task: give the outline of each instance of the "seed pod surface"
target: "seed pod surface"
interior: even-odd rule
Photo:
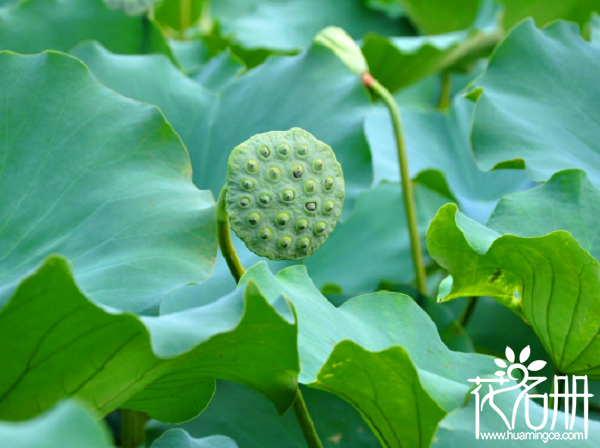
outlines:
[[[234,149],[228,162],[226,207],[232,229],[245,243],[250,250],[259,255],[274,260],[293,260],[307,257],[323,244],[334,229],[342,210],[345,193],[342,169],[330,147],[314,138],[310,133],[298,128],[287,131],[275,131],[256,135]],[[320,232],[316,229],[318,223]]]

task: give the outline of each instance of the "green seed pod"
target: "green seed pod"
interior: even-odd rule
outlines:
[[[345,193],[342,169],[330,147],[319,141],[306,131],[296,128],[288,131],[276,131],[256,135],[234,149],[229,160],[225,201],[231,227],[253,253],[275,260],[290,259],[301,259],[309,256],[322,245],[334,229],[341,214]]]

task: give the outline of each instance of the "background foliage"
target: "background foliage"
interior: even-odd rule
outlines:
[[[507,344],[517,351],[529,345],[533,358],[549,362],[541,374],[589,375],[592,393],[600,394],[599,184],[600,180],[600,2],[596,0],[466,0],[214,0],[0,0],[0,415],[0,445],[14,447],[120,447],[119,415],[127,410],[145,412],[148,448],[259,448],[307,446],[289,408],[300,386],[325,447],[538,446],[532,441],[483,442],[474,440],[474,406],[467,379],[493,374]],[[330,239],[311,257],[298,263],[261,260],[234,236],[234,244],[247,273],[237,286],[216,246],[215,199],[223,186],[230,150],[256,133],[301,127],[332,147],[345,172],[346,200],[342,218]],[[393,94],[400,106],[428,278],[426,295],[417,293],[393,130],[388,110],[362,83],[365,69]],[[560,441],[567,448],[600,444],[600,397],[593,397],[588,441]],[[506,431],[503,422],[489,409],[482,414],[482,431]],[[532,420],[541,419],[542,406],[531,401]],[[496,403],[509,410],[516,396],[507,395]],[[549,380],[538,391],[549,392]]]

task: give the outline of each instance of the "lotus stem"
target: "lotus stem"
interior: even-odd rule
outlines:
[[[415,271],[418,292],[422,295],[426,295],[427,291],[427,279],[422,254],[421,239],[419,233],[416,206],[409,170],[409,164],[403,135],[400,111],[398,106],[394,98],[389,91],[368,73],[363,73],[362,78],[363,84],[377,94],[383,101],[389,110],[396,139],[397,149],[400,168],[400,175],[403,193],[403,199],[405,207],[410,237],[412,258]]]
[[[460,317],[459,322],[463,328],[466,328],[475,309],[478,302],[478,296],[473,296],[468,298],[467,303]]]
[[[122,409],[121,444],[122,448],[138,448],[145,445],[145,425],[149,418],[145,413],[138,411],[126,409]]]
[[[231,239],[231,234],[228,215],[226,208],[226,202],[225,198],[227,190],[227,186],[224,186],[221,191],[217,203],[216,211],[217,231],[218,241],[221,252],[226,261],[230,271],[237,284],[245,272],[245,270],[240,261]]]
[[[216,213],[217,223],[217,232],[220,249],[236,282],[239,283],[240,278],[244,275],[245,271],[240,261],[231,239],[231,234],[228,215],[226,208],[226,202],[225,198],[227,190],[226,184],[221,191],[217,203]],[[309,414],[301,393],[299,387],[293,406],[296,417],[301,428],[309,448],[323,448],[317,434],[312,420]]]
[[[306,441],[309,448],[324,448],[319,438],[314,425],[307,408],[300,389],[299,389],[293,406],[295,414],[305,438]]]
[[[185,39],[185,31],[190,27],[191,23],[191,0],[180,0],[180,21],[181,35],[182,39]]]
[[[442,75],[442,88],[440,93],[440,97],[438,105],[438,109],[441,111],[446,111],[449,107],[450,103],[451,91],[451,79],[449,71],[445,71]]]

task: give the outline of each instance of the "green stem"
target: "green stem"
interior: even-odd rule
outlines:
[[[478,296],[468,298],[467,304],[460,318],[459,317],[459,322],[465,329],[468,324],[470,319],[476,307],[478,300]]]
[[[314,424],[309,414],[300,389],[299,389],[293,406],[295,414],[305,438],[306,441],[309,448],[324,448],[315,429]]]
[[[221,191],[217,203],[216,211],[217,231],[218,241],[221,252],[226,261],[230,271],[236,282],[239,283],[240,278],[244,275],[245,270],[240,261],[231,239],[231,234],[228,215],[226,208],[226,186],[224,186]]]
[[[245,271],[241,263],[231,240],[231,234],[226,207],[226,184],[222,189],[219,196],[216,209],[217,231],[219,246],[234,279],[239,283],[240,278],[244,275]],[[294,411],[309,448],[323,448],[315,429],[311,418],[309,414],[302,396],[300,389],[298,389],[296,398],[293,405]]]
[[[439,111],[445,111],[449,108],[451,92],[451,79],[449,71],[445,71],[442,75],[442,87],[439,100],[438,107]]]
[[[401,117],[399,108],[394,98],[388,90],[369,74],[365,73],[362,78],[365,85],[379,95],[387,107],[390,113],[396,139],[404,203],[407,217],[411,246],[412,258],[416,276],[418,293],[425,296],[427,292],[426,275],[422,254],[421,241],[418,228],[416,205],[414,197],[412,181],[410,177],[409,166],[402,129]]]
[[[149,418],[145,413],[138,411],[123,409],[122,412],[121,441],[122,448],[138,448],[144,445],[145,441],[145,425]]]
[[[180,20],[181,38],[185,40],[185,31],[190,27],[191,23],[191,0],[180,0]]]

